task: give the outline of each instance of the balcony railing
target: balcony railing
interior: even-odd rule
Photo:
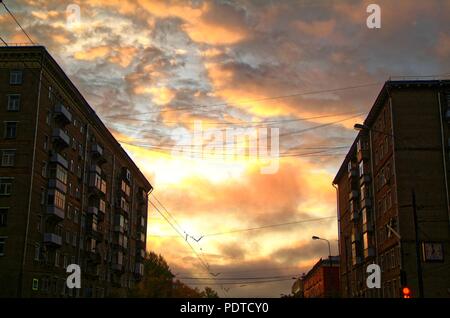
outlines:
[[[62,246],[62,237],[56,234],[52,233],[45,233],[44,236],[44,243],[53,246],[58,247]]]
[[[72,122],[72,115],[64,105],[60,104],[59,104],[55,106],[55,112],[56,118],[61,120],[62,121],[67,124]]]
[[[98,215],[98,208],[93,206],[89,206],[88,209],[88,214],[91,214]]]
[[[103,156],[103,149],[99,144],[95,143],[91,145],[93,146],[92,147],[91,150],[93,155],[96,156]]]
[[[59,164],[65,168],[66,169],[68,169],[68,162],[63,156],[58,153],[53,153],[50,159],[51,164],[52,163],[56,163]]]
[[[55,218],[60,221],[65,219],[65,212],[64,210],[59,208],[55,206],[48,206],[47,209],[46,213],[50,216]]]
[[[368,174],[363,174],[365,175],[361,176],[360,181],[360,185],[361,185],[365,183],[370,183],[371,179],[370,175]]]
[[[63,193],[65,194],[67,191],[67,185],[63,183],[63,182],[58,179],[54,178],[50,178],[48,181],[48,187],[51,189],[57,189]]]
[[[136,263],[135,266],[134,273],[139,276],[143,276],[144,272],[144,264],[142,263]]]
[[[63,147],[66,147],[70,146],[70,138],[63,130],[59,128],[55,128],[53,131],[52,136],[53,141]]]

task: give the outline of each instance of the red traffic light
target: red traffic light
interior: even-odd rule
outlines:
[[[411,298],[411,291],[409,287],[403,287],[402,290],[403,298]]]

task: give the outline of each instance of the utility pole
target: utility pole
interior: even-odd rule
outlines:
[[[418,229],[418,224],[417,211],[416,200],[415,191],[416,190],[412,189],[412,200],[413,218],[414,224],[415,238],[416,256],[417,274],[418,278],[419,298],[424,298],[423,283],[422,266],[421,262],[420,249],[420,245]]]

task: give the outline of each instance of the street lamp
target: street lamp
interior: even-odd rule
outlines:
[[[321,238],[317,236],[312,236],[312,239],[315,240],[322,240],[327,242],[328,244],[329,251],[329,255],[330,267],[332,266],[331,253],[331,246],[329,240],[322,238]]]
[[[370,130],[370,129],[367,125],[363,124],[358,124],[358,123],[354,125],[354,129],[358,131],[366,130]]]

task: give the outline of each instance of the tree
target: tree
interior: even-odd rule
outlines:
[[[146,255],[144,262],[144,275],[142,280],[131,290],[129,295],[132,297],[147,298],[218,298],[218,293],[209,287],[205,287],[204,291],[201,291],[197,288],[192,288],[177,279],[174,281],[175,276],[171,271],[169,266],[163,257],[153,252],[151,252]]]
[[[202,298],[219,298],[219,297],[216,291],[209,287],[205,287],[204,291],[201,292]]]

